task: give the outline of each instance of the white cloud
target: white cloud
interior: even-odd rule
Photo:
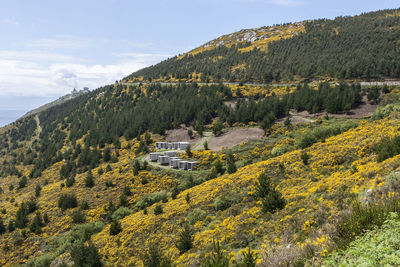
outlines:
[[[58,96],[63,95],[69,92],[74,88],[80,89],[87,86],[92,90],[100,86],[112,83],[137,70],[158,62],[167,57],[167,55],[153,54],[137,54],[133,53],[115,54],[116,58],[115,62],[108,64],[94,64],[87,60],[67,55],[54,53],[35,51],[0,51],[0,96],[5,96],[9,95],[20,96],[38,95],[43,96]]]

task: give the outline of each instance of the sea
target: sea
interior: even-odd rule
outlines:
[[[21,117],[29,111],[30,110],[0,110],[0,127],[6,126],[7,125],[15,121]]]
[[[11,123],[22,117],[25,114],[30,111],[54,100],[60,96],[0,96],[0,128]]]

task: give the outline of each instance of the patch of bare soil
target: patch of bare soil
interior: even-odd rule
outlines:
[[[261,139],[264,135],[264,131],[259,128],[241,128],[237,129],[231,129],[224,133],[220,136],[216,137],[211,137],[208,145],[210,150],[217,151],[221,150],[223,148],[230,148],[243,142],[255,139]]]
[[[331,117],[344,118],[357,119],[361,119],[366,117],[370,117],[374,113],[378,106],[377,104],[370,104],[364,95],[363,101],[360,105],[352,109],[348,113],[344,112],[336,114],[327,114]],[[291,112],[291,123],[306,122],[313,122],[317,118],[325,115],[326,113],[323,112],[312,114],[306,111],[300,112]],[[286,118],[284,118],[277,121],[278,122],[283,123]]]
[[[192,145],[196,144],[197,143],[201,140],[201,138],[193,129],[193,139],[190,139],[188,132],[189,127],[184,126],[186,125],[182,125],[178,128],[169,130],[166,131],[166,136],[165,140],[168,142],[188,142]]]

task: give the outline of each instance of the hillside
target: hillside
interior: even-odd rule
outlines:
[[[379,46],[388,48],[380,52],[384,64],[398,64],[388,39],[397,40],[399,11],[387,10],[351,17],[295,23],[242,31],[221,37],[183,55],[139,71],[123,81],[101,87],[42,109],[0,129],[0,266],[210,266],[242,267],[265,266],[329,266],[348,263],[361,264],[353,257],[354,252],[362,254],[363,263],[370,261],[369,252],[376,251],[376,264],[398,264],[400,257],[396,254],[400,205],[400,137],[398,133],[400,121],[400,85],[358,83],[365,78],[360,67],[352,77],[358,81],[310,81],[264,84],[265,80],[224,78],[222,60],[258,60],[260,69],[268,55],[289,56],[294,44],[308,52],[315,48],[314,43],[325,47],[328,59],[335,45],[339,53],[335,60],[377,60],[375,37],[380,36]],[[197,163],[194,171],[174,169],[149,161],[152,152],[166,152],[156,150],[156,141],[187,141],[193,146],[178,151],[182,160]],[[257,81],[262,83],[217,82],[209,75],[211,83],[197,82],[201,78],[181,78],[180,83],[166,83],[165,66],[174,76],[168,81],[178,81],[177,75],[196,67],[197,59],[205,60],[207,68],[221,69],[219,81]],[[341,55],[341,49],[349,48],[358,37],[369,41],[351,54]],[[387,235],[393,235],[388,250],[380,249]],[[282,69],[287,62],[297,72],[301,67],[282,58]],[[368,50],[367,57],[353,57]],[[331,52],[322,40],[327,40],[332,47]],[[326,33],[339,26],[335,35]],[[298,62],[308,61],[299,54]],[[259,75],[245,67],[243,71]],[[277,53],[284,46],[289,50]],[[350,38],[348,44],[341,38]]]
[[[324,19],[244,30],[220,37],[179,57],[173,57],[153,66],[138,71],[126,77],[124,81],[138,82],[145,81],[155,81],[252,82],[291,81],[295,79],[319,79],[328,77],[340,79],[364,79],[399,78],[400,74],[399,58],[400,22],[399,10],[384,10],[351,17],[339,17],[332,20]]]

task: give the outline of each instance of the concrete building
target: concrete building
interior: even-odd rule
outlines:
[[[170,158],[170,167],[175,169],[179,167],[179,162],[182,160],[178,157],[174,157]]]
[[[187,165],[187,170],[192,171],[195,169],[197,163],[195,162],[188,162]]]
[[[179,154],[175,151],[167,151],[163,154],[166,156],[173,157],[177,157],[178,155]]]
[[[159,150],[161,149],[176,150],[185,150],[188,145],[189,147],[189,142],[156,142],[155,148]]]
[[[170,160],[170,157],[168,156],[159,156],[158,160],[158,164],[163,165],[168,165]]]
[[[189,142],[179,142],[178,149],[180,150],[184,150],[189,146]]]
[[[182,170],[187,170],[187,163],[189,162],[185,161],[180,161],[179,164],[179,169]]]
[[[155,153],[150,153],[150,161],[154,162],[157,161],[162,154],[157,152],[153,152]]]
[[[155,148],[158,149],[168,149],[168,143],[166,142],[156,142]]]

